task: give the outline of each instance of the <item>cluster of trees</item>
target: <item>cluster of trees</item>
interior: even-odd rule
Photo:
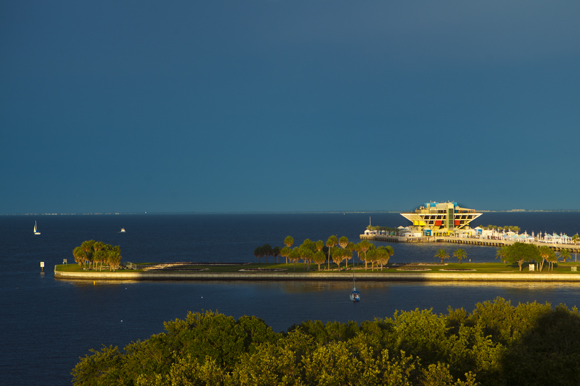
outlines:
[[[495,230],[499,232],[504,230],[507,231],[511,231],[517,233],[520,231],[520,227],[516,226],[505,226],[489,225],[485,226],[481,225],[479,226],[483,229],[491,230]]]
[[[450,258],[450,256],[445,249],[439,249],[435,255],[436,256],[433,257],[441,259],[440,260],[442,264],[445,258],[446,259]],[[462,249],[457,249],[453,252],[453,256],[458,258],[459,263],[461,263],[461,261],[467,257],[466,251]]]
[[[496,258],[500,258],[503,262],[512,264],[517,263],[521,272],[524,262],[536,262],[538,265],[539,271],[543,271],[544,263],[548,262],[548,271],[553,270],[554,264],[558,262],[558,257],[562,258],[564,262],[571,257],[569,249],[562,249],[559,253],[560,257],[554,250],[547,246],[538,246],[534,244],[515,242],[517,243],[499,248],[496,253]]]
[[[116,270],[119,266],[122,258],[121,253],[120,246],[113,246],[109,244],[106,244],[100,241],[89,240],[84,242],[73,250],[73,255],[76,263],[83,269],[99,269],[101,272],[103,264],[108,265],[110,270]]]
[[[315,242],[308,239],[304,240],[302,244],[293,248],[294,240],[292,236],[287,236],[284,240],[284,247],[280,250],[279,255],[286,258],[286,263],[290,262],[294,263],[294,270],[298,261],[302,260],[307,266],[308,271],[311,263],[317,264],[319,272],[322,264],[327,263],[327,269],[330,270],[331,261],[335,263],[339,269],[343,261],[345,262],[345,268],[348,269],[348,261],[352,259],[355,252],[360,260],[365,262],[365,270],[368,269],[368,263],[371,263],[373,272],[376,265],[382,269],[389,261],[390,257],[395,253],[391,246],[381,246],[377,247],[366,239],[357,244],[350,242],[346,236],[338,238],[334,235],[329,237],[326,242],[319,240]]]
[[[576,308],[570,309],[561,305],[554,308],[548,304],[528,303],[512,306],[509,301],[498,298],[492,302],[479,303],[473,312],[449,308],[447,314],[436,315],[431,310],[397,311],[393,317],[358,323],[308,321],[292,326],[286,333],[276,333],[260,319],[252,316],[243,316],[238,319],[209,311],[202,313],[189,313],[186,319],[165,322],[165,332],[127,345],[124,350],[109,345],[82,358],[72,371],[73,381],[75,385],[271,385],[470,385],[580,385],[580,314]]]
[[[278,255],[279,257],[281,251],[280,247],[277,246],[273,248],[269,244],[265,244],[265,245],[255,248],[254,252],[254,256],[259,259],[259,263],[261,262],[261,258],[266,257],[266,261],[268,262],[268,257],[276,257],[276,261],[278,262]]]

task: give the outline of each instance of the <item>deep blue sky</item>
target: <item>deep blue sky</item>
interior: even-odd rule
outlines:
[[[1,1],[0,6],[0,213],[61,212],[191,212],[408,210],[428,201],[454,201],[478,209],[579,209],[580,85],[580,1],[345,1],[323,0],[171,1]]]

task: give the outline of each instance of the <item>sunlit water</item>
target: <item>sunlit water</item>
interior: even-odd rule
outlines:
[[[298,214],[294,215],[166,215],[102,216],[0,216],[0,320],[2,329],[0,360],[0,385],[70,384],[70,372],[80,357],[89,353],[89,349],[113,344],[123,347],[128,343],[163,331],[163,321],[186,317],[188,311],[216,310],[230,316],[257,315],[276,331],[285,331],[293,324],[308,320],[337,321],[359,321],[392,316],[395,310],[428,309],[444,314],[449,306],[473,311],[475,304],[501,296],[516,303],[534,301],[575,306],[579,304],[580,285],[568,284],[456,283],[358,282],[363,301],[353,304],[348,299],[352,283],[346,282],[96,282],[54,280],[52,268],[66,258],[72,263],[72,249],[88,238],[122,246],[123,261],[209,261],[254,262],[252,251],[261,244],[282,245],[283,238],[291,234],[298,244],[306,238],[326,240],[330,234],[343,235],[356,242],[369,221],[369,214]],[[475,224],[516,225],[527,231],[563,232],[572,235],[578,231],[580,213],[487,213]],[[496,249],[476,246],[391,244],[396,250],[391,262],[431,262],[438,248],[464,248],[472,262],[495,261]],[[406,223],[398,214],[371,214],[374,225],[396,226]],[[32,235],[34,220],[38,221],[40,236]],[[45,261],[45,273],[41,275],[39,261]],[[123,226],[128,232],[118,233]]]

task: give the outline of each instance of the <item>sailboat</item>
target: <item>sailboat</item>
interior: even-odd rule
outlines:
[[[41,233],[37,231],[37,223],[35,220],[34,230],[34,234],[36,235],[40,235]]]
[[[355,284],[355,279],[354,262],[353,264],[353,289],[350,295],[350,300],[353,302],[359,302],[360,300],[360,294],[357,290]]]
[[[124,227],[122,227],[119,233],[126,233],[126,231]]]

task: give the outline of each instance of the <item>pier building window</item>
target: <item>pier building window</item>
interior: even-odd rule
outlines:
[[[447,225],[450,229],[454,227],[455,226],[454,217],[454,212],[452,208],[451,207],[448,211],[448,218]]]

